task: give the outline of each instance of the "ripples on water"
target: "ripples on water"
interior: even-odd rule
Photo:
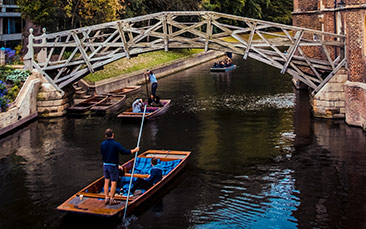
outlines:
[[[187,109],[182,112],[187,113],[197,113],[203,111],[220,111],[224,109],[231,111],[257,111],[269,108],[276,109],[289,109],[294,107],[295,103],[294,104],[295,96],[293,93],[286,93],[280,94],[262,96],[234,95],[226,94],[219,96],[209,96],[206,98],[198,98],[194,96],[190,95],[183,95],[184,106]]]
[[[297,220],[292,216],[292,212],[296,210],[301,201],[297,198],[298,191],[295,187],[295,180],[293,177],[293,171],[288,169],[283,170],[279,169],[272,169],[270,173],[260,176],[253,175],[249,176],[220,177],[222,182],[216,183],[212,183],[209,192],[214,192],[215,189],[220,188],[220,191],[217,203],[209,205],[201,204],[201,206],[191,212],[192,216],[192,222],[199,225],[194,228],[295,228],[297,224]],[[212,195],[213,200],[218,198],[214,195]]]

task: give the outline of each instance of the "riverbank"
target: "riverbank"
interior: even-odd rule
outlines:
[[[124,87],[134,85],[140,85],[146,83],[143,73],[148,69],[152,70],[155,74],[157,78],[160,78],[168,75],[194,66],[208,61],[219,57],[224,55],[224,52],[212,51],[202,52],[194,54],[195,55],[188,56],[151,67],[145,67],[140,70],[124,74],[114,77],[100,80],[93,82],[88,81],[83,79],[79,81],[79,86],[83,88],[89,94],[105,94],[110,91],[118,89]]]

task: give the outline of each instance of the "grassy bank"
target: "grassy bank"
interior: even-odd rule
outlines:
[[[103,70],[90,74],[84,78],[86,80],[90,82],[94,82],[132,72],[141,70],[142,69],[151,68],[158,65],[170,62],[171,61],[192,55],[204,51],[200,49],[178,49],[176,50],[171,50],[168,52],[162,51],[164,50],[141,54],[136,57],[130,59],[124,58],[112,63],[105,66]]]

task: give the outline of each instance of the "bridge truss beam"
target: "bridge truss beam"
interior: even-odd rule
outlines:
[[[100,69],[105,65],[122,58],[126,58],[143,53],[158,50],[166,50],[180,48],[198,48],[206,51],[213,50],[226,51],[241,55],[245,59],[249,57],[270,65],[281,70],[281,74],[286,72],[310,87],[314,94],[323,87],[341,67],[346,65],[345,44],[345,36],[314,30],[220,13],[208,11],[197,11],[191,12],[184,11],[180,12],[163,12],[86,27],[49,34],[44,33],[39,36],[32,35],[32,30],[29,37],[28,53],[25,58],[28,68],[40,71],[53,85],[59,89],[79,80],[88,74]]]

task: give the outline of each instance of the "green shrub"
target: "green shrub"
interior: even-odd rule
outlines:
[[[16,70],[12,70],[10,74],[6,76],[6,81],[18,82],[24,82],[30,74],[30,72],[26,70],[18,69],[14,69]]]
[[[20,90],[21,86],[21,84],[16,84],[9,90],[8,91],[6,96],[5,96],[8,100],[8,102],[13,102],[16,98]]]

